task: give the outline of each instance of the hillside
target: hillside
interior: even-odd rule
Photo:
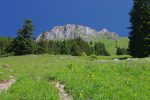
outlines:
[[[116,53],[116,40],[104,39],[100,40],[100,41],[105,44],[106,48],[110,53],[111,55],[115,55]],[[128,44],[129,40],[127,37],[121,37],[117,39],[117,46],[123,48],[128,48]]]

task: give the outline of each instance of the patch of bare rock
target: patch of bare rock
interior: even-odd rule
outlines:
[[[9,79],[11,80],[1,81],[0,82],[0,93],[5,90],[5,91],[9,89],[14,82],[15,84],[15,79]]]
[[[55,86],[59,91],[59,95],[61,100],[72,100],[72,96],[71,98],[69,95],[65,90],[65,85],[58,82],[54,82]]]

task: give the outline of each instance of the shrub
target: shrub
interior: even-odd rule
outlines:
[[[13,52],[9,53],[4,49],[1,49],[0,52],[0,57],[4,57],[13,56],[15,54]]]
[[[98,59],[98,57],[94,54],[90,56],[91,61],[95,61],[93,60]]]
[[[124,48],[117,47],[117,51],[116,54],[119,55],[127,55],[128,54],[128,50]]]

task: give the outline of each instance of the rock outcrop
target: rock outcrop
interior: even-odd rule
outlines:
[[[111,39],[115,39],[119,37],[118,36],[116,33],[112,32],[110,32],[105,28],[100,31],[97,32],[97,31],[89,27],[84,26],[80,25],[68,24],[64,26],[57,26],[50,30],[46,32],[44,32],[37,37],[36,41],[38,42],[42,40],[56,40],[71,39],[75,38],[80,36],[81,37],[85,40],[88,41],[97,39],[95,40],[105,38]]]

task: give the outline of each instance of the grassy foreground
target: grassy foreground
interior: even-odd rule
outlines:
[[[10,76],[14,76],[16,80],[16,83],[12,85],[12,87],[7,91],[0,93],[0,100],[59,100],[59,94],[52,81],[58,81],[65,84],[66,89],[71,96],[76,100],[87,100],[89,97],[92,100],[150,100],[150,85],[149,87],[150,79],[150,58],[140,59],[131,59],[119,61],[94,59],[96,60],[91,61],[90,57],[85,57],[87,56],[81,57],[64,56],[42,55],[30,55],[28,56],[11,57],[5,58],[0,58],[0,80],[8,80]]]

